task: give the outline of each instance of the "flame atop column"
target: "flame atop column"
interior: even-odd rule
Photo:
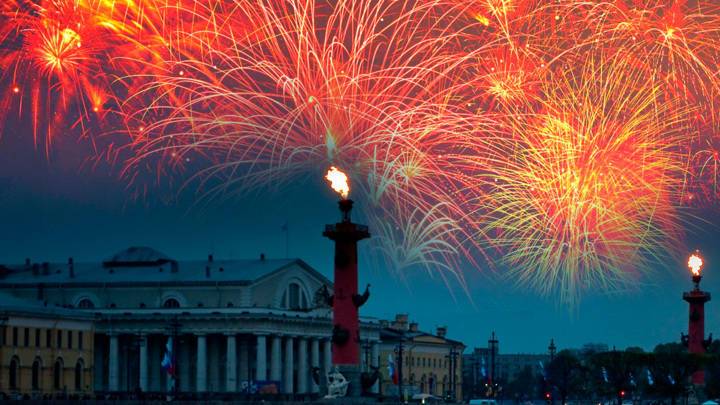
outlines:
[[[350,189],[347,175],[335,167],[331,166],[327,173],[325,177],[331,184],[331,188],[339,194],[341,195],[342,199],[347,199],[349,194]]]
[[[694,255],[691,255],[688,261],[688,266],[691,270],[692,272],[695,276],[699,276],[700,275],[702,264],[703,266],[703,261],[701,257],[697,254],[692,254]]]

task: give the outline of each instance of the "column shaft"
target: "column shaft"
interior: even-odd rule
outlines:
[[[148,340],[147,336],[141,334],[139,345],[139,387],[142,392],[148,392]]]
[[[234,334],[226,336],[227,340],[226,361],[226,385],[225,387],[227,392],[235,392],[237,389],[237,364],[236,341],[236,337]]]
[[[204,335],[197,335],[197,360],[196,365],[197,369],[196,376],[196,391],[201,392],[207,391],[207,337]]]
[[[256,361],[256,381],[262,381],[267,380],[267,365],[266,352],[267,354],[266,345],[266,335],[258,335],[257,338]]]
[[[324,362],[324,367],[323,371],[326,375],[332,368],[332,344],[330,340],[328,339],[323,342],[324,348],[323,352]]]
[[[298,359],[297,372],[298,374],[296,392],[300,394],[304,394],[308,392],[308,380],[309,371],[307,353],[307,340],[304,338],[300,338],[298,341]]]
[[[119,391],[119,348],[118,335],[113,334],[110,335],[109,352],[109,366],[108,375],[109,391]]]
[[[239,343],[239,358],[238,381],[238,391],[249,379],[249,369],[248,371],[249,363],[249,342],[245,339],[241,339]]]
[[[281,336],[277,335],[272,336],[271,359],[270,380],[275,381],[279,381],[282,379],[281,360]]]
[[[319,354],[319,342],[317,338],[312,338],[310,344],[311,344],[310,365],[311,372],[319,368],[320,363]],[[318,393],[319,389],[318,382],[317,384],[311,374],[310,391],[313,393]],[[322,378],[322,373],[320,373],[320,378]],[[317,381],[320,382],[320,380]]]
[[[283,382],[284,380],[285,393],[290,394],[294,393],[294,356],[293,347],[294,341],[293,337],[287,336],[285,343],[285,352],[284,371]]]

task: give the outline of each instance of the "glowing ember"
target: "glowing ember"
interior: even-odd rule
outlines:
[[[696,254],[692,254],[694,255],[691,255],[688,261],[688,266],[691,270],[692,272],[695,276],[699,276],[701,271],[701,268],[703,264],[703,261],[701,257]]]
[[[347,199],[350,190],[347,175],[333,166],[332,166],[325,177],[331,183],[331,187],[339,194],[340,194],[343,199]]]

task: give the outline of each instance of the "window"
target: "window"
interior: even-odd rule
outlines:
[[[291,283],[286,290],[283,295],[282,300],[282,306],[288,309],[293,310],[303,310],[308,308],[308,301],[306,296],[301,286],[297,283]]]
[[[60,390],[63,388],[62,385],[62,374],[63,368],[61,359],[57,359],[54,366],[54,389],[56,390]]]
[[[83,350],[83,333],[84,332],[80,331],[78,333],[78,348],[79,350]]]
[[[30,328],[24,328],[24,347],[29,347]]]
[[[89,299],[88,298],[84,298],[80,300],[78,304],[78,308],[85,309],[90,309],[95,308],[95,304]]]
[[[71,330],[67,331],[67,341],[68,339],[67,345],[68,349],[72,349],[72,341],[73,335]]]
[[[13,341],[13,346],[16,347],[18,346],[18,329],[17,327],[13,327],[12,334],[13,332],[12,343]]]
[[[83,384],[82,380],[83,374],[83,363],[81,358],[77,363],[75,367],[74,380],[75,387],[75,391],[81,391],[82,389]]]
[[[41,335],[41,329],[36,329],[35,332],[35,347],[38,348],[40,347]]]
[[[177,299],[173,298],[167,298],[163,304],[164,309],[165,308],[180,308],[180,303]]]
[[[13,358],[10,363],[9,376],[9,387],[12,389],[17,389],[18,387],[18,378],[19,366],[17,358]]]
[[[35,390],[39,390],[40,388],[40,377],[41,367],[39,359],[36,359],[33,364],[32,369],[32,389]]]
[[[51,339],[52,334],[50,329],[46,330],[46,346],[47,348],[51,348],[51,343],[52,337]]]
[[[59,349],[63,348],[62,347],[62,332],[63,331],[59,330],[57,332],[57,343],[56,347]]]
[[[6,343],[6,336],[7,330],[5,326],[0,326],[0,346],[4,346]]]

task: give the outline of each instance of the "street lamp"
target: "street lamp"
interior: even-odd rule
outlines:
[[[455,346],[451,346],[451,348],[448,355],[444,356],[450,361],[448,365],[450,378],[450,386],[449,395],[451,400],[454,401],[456,400],[456,364],[458,355],[461,354],[457,350]]]

